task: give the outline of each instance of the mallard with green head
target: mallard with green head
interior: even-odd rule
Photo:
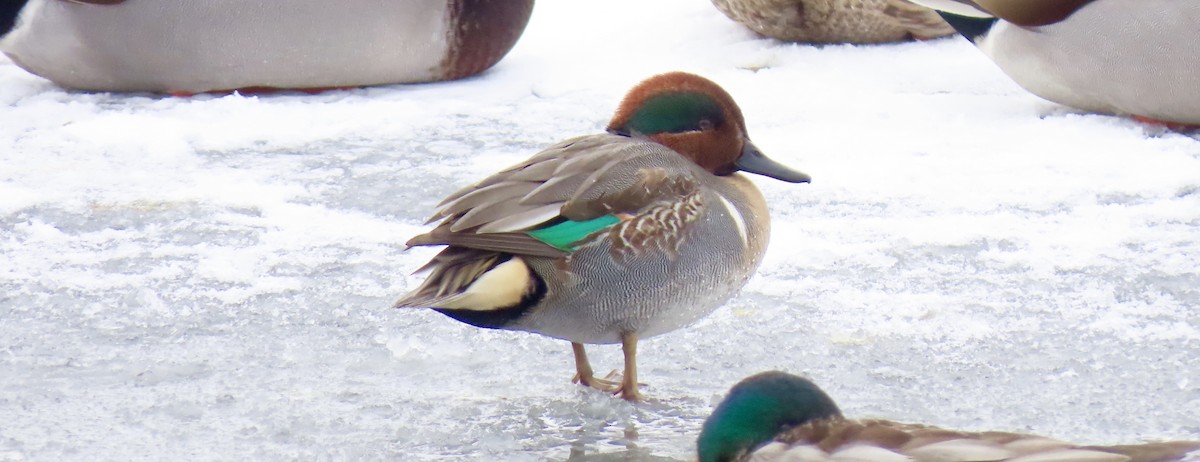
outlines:
[[[1084,446],[1040,436],[1003,432],[964,432],[923,425],[872,419],[857,420],[844,417],[835,402],[810,380],[780,371],[771,371],[753,375],[736,384],[705,422],[698,440],[699,462],[815,462],[819,461],[936,462],[1200,462],[1200,441],[1186,441],[1110,446]]]

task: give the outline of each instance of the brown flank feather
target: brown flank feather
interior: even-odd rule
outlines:
[[[977,441],[1013,452],[1013,456],[998,461],[1055,450],[1069,450],[1092,451],[1122,455],[1130,458],[1129,462],[1172,462],[1179,461],[1190,452],[1200,450],[1200,442],[1183,441],[1111,446],[1080,446],[1039,436],[1005,432],[970,432],[950,430],[925,425],[900,423],[883,420],[850,420],[838,418],[817,421],[798,426],[784,432],[775,440],[790,445],[813,445],[829,454],[860,443],[864,443],[905,455],[922,450],[930,445],[957,440]]]
[[[443,79],[451,80],[476,74],[489,68],[500,60],[512,47],[525,29],[532,12],[534,0],[450,0],[448,8],[449,22],[454,28],[449,31],[447,54],[442,63]]]

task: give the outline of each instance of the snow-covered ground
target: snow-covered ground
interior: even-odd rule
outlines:
[[[850,413],[968,428],[1025,431],[1097,443],[1200,436],[1200,141],[1117,117],[1076,113],[1023,92],[961,38],[885,46],[797,46],[754,37],[703,0],[540,2],[518,47],[492,71],[464,81],[299,95],[167,97],[67,92],[0,60],[0,460],[630,460],[689,459],[701,421],[728,387],[750,373],[773,368],[809,374]],[[478,330],[432,312],[390,310],[390,303],[420,280],[410,275],[434,250],[402,251],[440,197],[564,137],[600,131],[625,90],[649,74],[678,69],[700,73],[722,84],[742,105],[753,141],[767,154],[814,176],[811,186],[755,178],[772,205],[773,239],[764,265],[740,296],[697,325],[642,342],[639,365],[650,401],[635,406],[573,385],[569,344],[531,334]],[[618,347],[590,348],[599,370],[621,367]]]

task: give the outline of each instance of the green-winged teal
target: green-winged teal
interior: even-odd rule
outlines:
[[[556,144],[526,160],[446,197],[429,222],[440,222],[434,230],[409,240],[408,246],[448,245],[423,268],[431,273],[424,283],[396,303],[396,307],[427,307],[478,327],[530,331],[572,342],[578,382],[634,400],[639,398],[636,368],[637,340],[672,331],[702,318],[729,299],[746,283],[761,261],[768,240],[769,220],[765,199],[755,186],[738,171],[761,174],[789,182],[808,182],[809,177],[768,159],[750,142],[741,111],[727,92],[711,81],[692,74],[677,72],[655,76],[638,84],[625,97],[605,133],[577,137]],[[595,378],[583,345],[621,343],[625,357],[624,375],[620,384]]]

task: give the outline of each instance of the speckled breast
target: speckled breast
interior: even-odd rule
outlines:
[[[530,331],[581,343],[617,343],[622,333],[631,332],[645,338],[678,329],[706,316],[733,296],[747,281],[761,262],[769,236],[769,221],[765,202],[760,192],[743,176],[737,174],[713,179],[698,194],[703,208],[678,244],[678,253],[652,245],[635,254],[621,255],[611,239],[599,240],[596,245],[581,248],[567,259],[531,259],[530,266],[546,279],[548,291],[545,302],[507,328]],[[568,269],[565,278],[556,268]]]

